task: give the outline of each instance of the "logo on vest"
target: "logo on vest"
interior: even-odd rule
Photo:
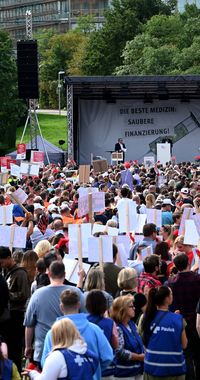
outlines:
[[[174,333],[175,331],[175,329],[170,327],[158,326],[156,326],[153,332],[153,334],[156,334],[161,331],[164,332],[170,332]],[[154,328],[155,324],[154,323],[151,327],[151,330]]]
[[[77,362],[78,366],[82,366],[82,365],[84,362],[84,357],[83,359],[80,355],[76,355],[76,358],[74,360],[76,364]]]

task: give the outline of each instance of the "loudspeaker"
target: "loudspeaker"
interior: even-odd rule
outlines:
[[[18,82],[18,86],[19,98],[30,99],[39,99],[38,72],[38,61],[37,40],[23,40],[17,42],[17,62]]]

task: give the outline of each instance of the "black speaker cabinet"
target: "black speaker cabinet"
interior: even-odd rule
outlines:
[[[18,90],[20,98],[29,99],[39,99],[38,71],[38,62],[37,41],[35,40],[26,40],[22,41],[17,41],[17,59],[18,81]]]

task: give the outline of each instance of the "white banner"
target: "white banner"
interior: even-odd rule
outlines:
[[[198,102],[182,103],[178,100],[156,101],[148,105],[142,101],[133,100],[128,101],[124,100],[116,100],[116,103],[108,103],[102,100],[80,100],[80,107],[79,144],[81,147],[79,162],[82,164],[90,163],[91,154],[106,157],[109,161],[110,157],[110,153],[105,151],[114,150],[114,147],[119,137],[122,137],[127,149],[125,160],[138,160],[142,163],[144,156],[156,156],[156,143],[163,143],[165,139],[169,139],[173,141],[172,155],[176,157],[177,162],[184,161],[194,160],[194,156],[199,154],[200,144],[200,106]]]

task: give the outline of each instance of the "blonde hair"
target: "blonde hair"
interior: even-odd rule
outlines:
[[[104,276],[104,272],[97,268],[93,269],[91,269],[88,274],[85,283],[85,290],[88,291],[95,289],[101,290],[105,290],[105,283]]]
[[[155,202],[155,197],[154,195],[150,193],[151,194],[147,194],[145,198],[146,206],[148,208],[152,208],[154,206]]]
[[[46,253],[50,251],[52,247],[49,241],[45,239],[40,241],[39,241],[36,246],[34,250],[37,254],[39,258],[43,258],[44,257]]]
[[[175,249],[177,245],[180,244],[184,244],[184,235],[180,235],[178,236],[177,236],[174,242],[174,247]]]
[[[52,342],[53,350],[57,349],[58,348],[67,348],[73,345],[74,341],[78,339],[82,340],[81,339],[80,334],[78,330],[74,324],[71,320],[67,318],[63,318],[55,322],[52,327]]]
[[[135,269],[133,268],[123,268],[119,273],[118,275],[117,282],[119,288],[128,290],[135,289],[135,288],[137,285],[137,273]]]
[[[121,323],[125,320],[127,313],[127,308],[129,307],[130,303],[133,303],[133,296],[129,295],[124,295],[126,296],[121,296],[116,298],[113,302],[111,309],[110,316],[116,323]]]

